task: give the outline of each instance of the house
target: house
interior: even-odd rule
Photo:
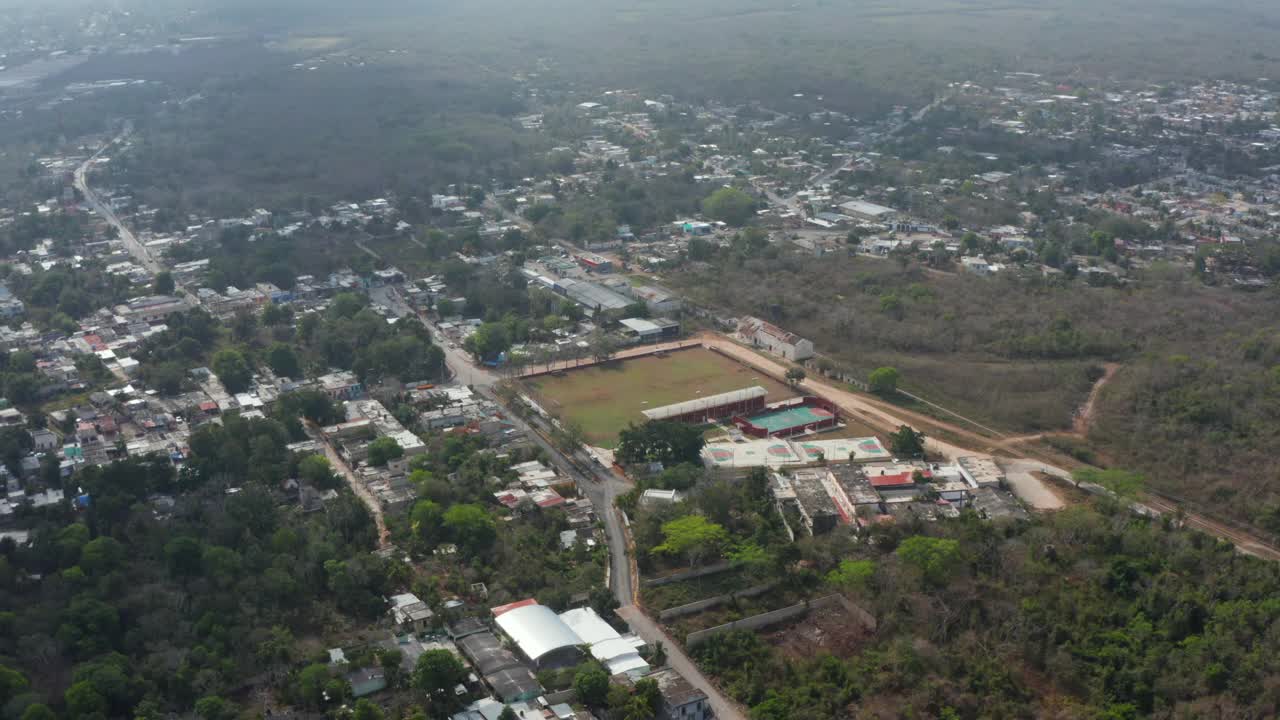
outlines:
[[[689,681],[672,668],[665,668],[652,673],[647,677],[657,682],[662,698],[662,706],[658,717],[662,720],[712,720],[714,714],[706,694],[692,685]]]
[[[358,698],[383,690],[387,687],[387,681],[384,670],[380,667],[364,668],[348,673],[345,677],[352,690],[353,697]]]
[[[815,354],[813,343],[809,340],[784,330],[757,318],[748,317],[739,322],[738,334],[745,340],[774,354],[794,362],[798,362],[812,358]]]
[[[973,274],[985,276],[991,274],[992,270],[991,266],[986,260],[980,257],[963,257],[961,260],[962,269]]]
[[[331,398],[335,400],[352,400],[362,397],[364,393],[364,388],[354,373],[346,370],[325,375],[317,379],[322,391]]]
[[[125,304],[116,306],[115,312],[126,324],[137,322],[151,323],[162,320],[175,313],[183,313],[191,309],[191,305],[183,298],[161,295],[136,298]]]
[[[52,451],[58,447],[59,443],[56,435],[47,429],[41,429],[30,433],[34,444],[33,448],[35,452],[40,453],[48,452]]]
[[[390,612],[398,632],[403,633],[422,633],[427,629],[434,615],[433,611],[413,593],[404,593],[390,597],[391,606]]]

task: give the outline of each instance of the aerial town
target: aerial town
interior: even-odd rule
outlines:
[[[413,717],[464,720],[827,718],[770,677],[823,656],[856,657],[905,624],[889,595],[931,596],[960,573],[1005,572],[1017,563],[1051,563],[1098,528],[1038,530],[1087,506],[1210,534],[1248,556],[1280,557],[1258,530],[1280,511],[1201,512],[1173,492],[1134,490],[1117,459],[1145,457],[1089,447],[1107,382],[1146,347],[1119,329],[1092,333],[1065,310],[1033,335],[1013,320],[973,328],[930,282],[985,300],[1013,289],[1140,298],[1153,287],[1233,293],[1222,309],[1274,296],[1280,261],[1280,89],[1270,80],[1142,83],[1006,68],[947,83],[927,101],[867,119],[806,90],[788,103],[697,100],[670,93],[553,82],[554,62],[534,60],[507,83],[519,110],[496,131],[528,155],[519,173],[488,160],[486,180],[441,176],[414,194],[397,187],[344,198],[221,195],[222,212],[151,180],[159,128],[122,115],[39,148],[0,207],[0,485],[1,586],[15,593],[80,593],[51,637],[24,633],[8,612],[0,658],[52,652],[70,688],[30,682],[71,718],[123,716],[149,702],[155,717]],[[1033,383],[1024,364],[1080,361],[1047,383],[1068,388],[1051,413],[1002,416],[930,391],[928,366],[887,360],[943,340],[996,355],[1012,383]],[[139,93],[161,93],[163,112],[180,118],[210,101],[151,79],[74,79],[49,93],[32,89],[108,50],[65,56],[49,38],[23,54],[32,77],[0,78],[0,117],[11,121]],[[183,638],[147,639],[165,621],[152,619],[95,645],[90,595],[162,582],[200,609]],[[375,60],[317,45],[276,57],[281,78],[361,71]],[[106,13],[92,36],[138,50],[160,42],[176,61],[218,43],[210,39],[164,40]],[[1025,559],[961,554],[951,532],[974,538],[1018,537]],[[125,537],[145,538],[156,567],[125,581]],[[117,658],[123,673],[149,677],[118,697],[92,686]],[[1148,387],[1212,369],[1193,356],[1163,352],[1171,366]],[[968,717],[965,699],[942,692],[917,716]],[[1247,359],[1276,370],[1274,343],[1239,333]],[[965,608],[930,604],[938,647]],[[798,286],[743,279],[772,269],[812,279]],[[860,693],[823,691],[844,706],[889,690],[867,681]],[[114,625],[155,612],[156,599],[122,605]],[[853,287],[867,289],[873,313],[840,309]],[[943,319],[920,333],[906,327],[923,314]],[[1209,401],[1190,403],[1199,418],[1218,412]],[[272,620],[241,632],[253,612]],[[1109,583],[1136,571],[1111,565]]]

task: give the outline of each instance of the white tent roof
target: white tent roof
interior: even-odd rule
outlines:
[[[590,607],[571,609],[559,615],[563,622],[588,646],[593,657],[605,664],[610,675],[633,672],[647,672],[650,664],[639,656],[638,648],[644,645],[644,641],[632,635],[622,636]]]
[[[543,605],[531,604],[504,612],[496,617],[496,622],[506,635],[512,639],[529,659],[534,661],[551,652],[566,647],[574,647],[582,643],[577,634],[549,608]]]

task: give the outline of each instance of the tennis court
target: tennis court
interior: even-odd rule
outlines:
[[[794,429],[831,421],[835,416],[829,411],[821,407],[799,406],[769,413],[749,418],[749,422],[754,426],[764,429],[769,435],[784,434]]]

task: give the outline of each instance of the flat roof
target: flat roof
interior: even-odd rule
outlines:
[[[660,333],[662,329],[661,326],[649,320],[641,318],[627,318],[619,321],[621,325],[642,335],[647,334]]]
[[[895,214],[897,211],[892,208],[861,200],[852,200],[839,205],[840,208],[860,215],[872,217],[878,217],[884,215]]]

